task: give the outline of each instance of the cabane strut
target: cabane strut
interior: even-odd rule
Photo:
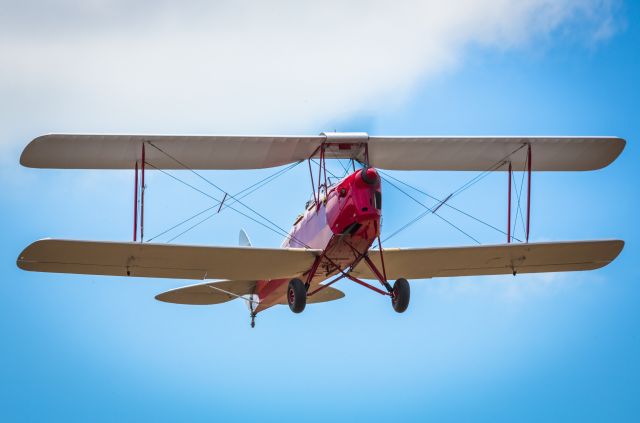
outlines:
[[[140,208],[140,215],[139,219],[140,223],[140,242],[143,242],[144,236],[144,201],[145,179],[145,144],[143,141],[141,148],[140,172],[141,176],[139,185],[138,170],[138,160],[135,161],[134,172],[135,172],[134,181],[134,207],[133,230],[133,241],[137,242],[138,224],[138,208]]]

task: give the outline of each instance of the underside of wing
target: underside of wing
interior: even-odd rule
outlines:
[[[370,136],[365,133],[324,133],[314,136],[172,135],[128,135],[52,134],[40,136],[26,146],[19,161],[26,167],[72,169],[131,169],[142,160],[142,146],[145,146],[145,161],[149,166],[161,169],[246,169],[274,167],[320,156],[320,145],[324,148],[323,158],[354,159],[364,163],[368,158],[370,166],[392,170],[441,170],[466,171],[507,170],[506,163],[511,162],[513,170],[524,170],[528,163],[528,146],[531,146],[531,168],[535,171],[574,171],[599,169],[611,163],[623,150],[626,141],[615,137],[546,137],[524,136],[464,137],[422,136],[410,137]]]
[[[320,136],[220,136],[180,135],[133,135],[49,134],[34,139],[23,151],[20,162],[23,166],[39,168],[82,169],[132,169],[136,162],[142,160],[142,145],[145,144],[145,162],[154,167],[162,169],[247,169],[268,168],[292,163],[310,157],[322,142],[324,138]]]
[[[292,277],[301,275],[311,267],[318,250],[242,247],[220,247],[121,242],[108,242],[44,239],[33,243],[20,254],[17,261],[18,266],[24,270],[61,273],[189,279],[201,280],[206,279],[228,279],[249,280],[283,278]]]
[[[250,295],[254,293],[256,281],[228,281],[214,282],[194,285],[177,288],[160,294],[155,297],[157,300],[169,303],[192,305],[207,305],[223,303],[238,298],[238,296]]]
[[[462,171],[508,170],[507,163],[511,162],[513,170],[526,170],[528,165],[528,146],[531,146],[531,167],[533,171],[576,171],[593,170],[605,167],[618,157],[625,145],[624,139],[612,137],[532,137],[528,136],[510,137],[372,137],[368,140],[368,151],[370,164],[375,167],[394,170],[439,170]]]
[[[485,275],[494,275],[518,273],[558,272],[597,269],[608,264],[616,258],[624,246],[624,242],[619,240],[603,240],[597,241],[555,242],[545,243],[525,243],[461,247],[406,249],[385,249],[383,255],[387,277],[390,281],[399,278],[416,279],[442,277]],[[376,277],[365,263],[361,262],[353,271],[354,276],[371,279]],[[370,251],[369,256],[379,269],[381,269],[380,255],[378,251]]]

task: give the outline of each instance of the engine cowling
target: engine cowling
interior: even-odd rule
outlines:
[[[338,234],[349,233],[354,234],[363,224],[375,221],[379,222],[381,211],[381,199],[380,178],[378,172],[373,168],[364,168],[349,175],[329,192],[326,205],[327,221],[334,233]]]

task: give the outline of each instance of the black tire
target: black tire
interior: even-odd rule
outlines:
[[[305,309],[306,303],[306,299],[307,295],[305,285],[300,279],[294,278],[289,283],[287,291],[287,298],[290,309],[295,313],[301,313]]]
[[[392,305],[395,311],[399,313],[403,313],[408,307],[410,300],[410,286],[407,280],[403,278],[399,278],[395,283],[393,287],[393,292]]]

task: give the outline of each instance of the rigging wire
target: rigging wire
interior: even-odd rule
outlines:
[[[434,212],[434,210],[418,200],[402,189],[388,180],[386,182],[395,188],[418,204],[426,209],[426,211],[401,228],[385,238],[383,241],[387,241],[388,240],[416,222],[421,219],[425,216],[429,214],[436,216],[463,234],[471,239],[478,244],[482,244],[478,240],[451,222],[442,216]]]
[[[489,174],[507,163],[506,159],[524,148],[528,144],[523,144],[501,159],[497,161],[490,167],[474,177],[457,189],[452,192],[447,198],[450,199],[463,192],[481,180]],[[392,183],[387,178],[386,182],[390,184],[416,202],[428,210],[415,218],[407,224],[384,239],[384,241],[388,240],[391,236],[395,236],[400,232],[424,217],[429,214],[433,214],[444,220],[459,231],[479,244],[479,241],[439,215],[440,214],[435,213],[426,206]],[[420,192],[421,191],[405,183],[405,185],[415,189]],[[447,205],[447,204],[441,201],[441,204]],[[504,234],[500,229],[494,228],[498,230]]]
[[[278,170],[278,171],[247,187],[235,194],[236,196],[240,196],[240,198],[244,198],[277,178],[292,169],[300,163],[296,162],[285,168]],[[170,232],[186,223],[207,212],[219,206],[220,202],[219,202],[187,218],[150,238],[145,242],[150,242],[155,239]],[[216,214],[225,209],[227,207],[222,207]],[[230,203],[233,204],[234,200]]]
[[[344,171],[342,178],[344,178],[348,173],[348,168],[344,166],[344,165],[340,159],[337,159],[338,162]]]
[[[207,212],[213,209],[219,205],[217,204],[214,205],[205,209],[186,219],[185,219],[169,228],[161,232],[147,240],[146,241],[146,242],[150,242],[155,239],[170,232],[186,223]]]
[[[329,170],[325,167],[326,171],[333,177],[335,178],[339,178],[338,176]],[[318,162],[317,163],[314,159],[310,159],[310,161],[319,166],[320,166]]]
[[[206,217],[182,232],[176,235],[167,241],[168,244],[173,241],[179,237],[185,234],[198,226],[216,215],[227,207],[230,207],[228,205],[220,210]],[[284,174],[284,171],[275,177],[249,192],[239,197],[243,198],[250,194],[256,190],[264,186],[269,182],[273,180],[278,176]],[[200,215],[207,211],[208,211],[217,206],[217,204],[200,213],[197,214]],[[287,237],[291,238],[290,234],[286,234]],[[286,170],[291,169],[296,166],[294,166]],[[298,161],[295,165],[299,164]],[[274,232],[280,235],[280,233]],[[299,241],[301,244],[305,244]],[[255,219],[254,221],[258,223]],[[194,216],[194,218],[198,216]],[[191,220],[192,218],[188,219]]]
[[[522,224],[523,234],[526,234],[526,229],[525,225],[524,214],[521,207],[521,202],[522,194],[524,187],[524,179],[527,167],[528,161],[528,156],[525,160],[524,166],[522,172],[521,182],[519,191],[514,179],[513,181],[513,185],[516,191],[517,201],[516,215],[514,220],[513,227],[513,233],[515,233],[517,225],[518,215]]]
[[[214,290],[216,290],[230,296],[247,301],[253,305],[257,305],[260,303],[259,302],[252,299],[246,297],[246,295],[240,295],[223,289],[212,285],[213,284],[207,284],[206,286]]]
[[[456,207],[447,203],[448,200],[452,198],[452,195],[442,200],[426,192],[395,177],[385,172],[379,171],[381,175],[382,175],[386,178],[392,179],[397,182],[422,194],[439,203],[439,205],[447,207],[464,215],[478,222],[503,234],[507,236],[507,233],[499,228]],[[523,242],[514,236],[510,237],[518,241],[519,242]]]
[[[522,144],[522,145],[498,161],[493,165],[479,174],[457,189],[452,193],[452,197],[456,196],[467,189],[471,186],[478,182],[485,177],[490,173],[496,170],[507,163],[506,159],[519,151],[524,148],[528,144]]]
[[[166,175],[179,182],[199,192],[207,197],[212,199],[219,204],[220,200],[206,193],[190,184],[159,168],[148,162],[145,162]],[[268,229],[281,236],[284,235],[276,229],[275,229],[237,209],[229,205],[227,207],[236,212]],[[285,232],[284,236],[290,239],[294,239],[306,248],[310,248],[308,245]],[[282,229],[279,230],[283,231]]]
[[[147,143],[155,148],[177,163],[181,166],[195,175],[216,189],[222,192],[222,193],[226,193],[226,191],[222,189],[214,183],[186,165],[162,149],[158,147],[150,141],[147,141]],[[230,198],[234,199],[241,205],[251,212],[258,216],[283,233],[285,237],[289,238],[290,236],[287,231],[282,228],[274,222],[247,205],[233,196],[229,195]],[[238,210],[228,206],[233,210],[237,211]],[[302,245],[307,245],[301,242],[298,240]]]

